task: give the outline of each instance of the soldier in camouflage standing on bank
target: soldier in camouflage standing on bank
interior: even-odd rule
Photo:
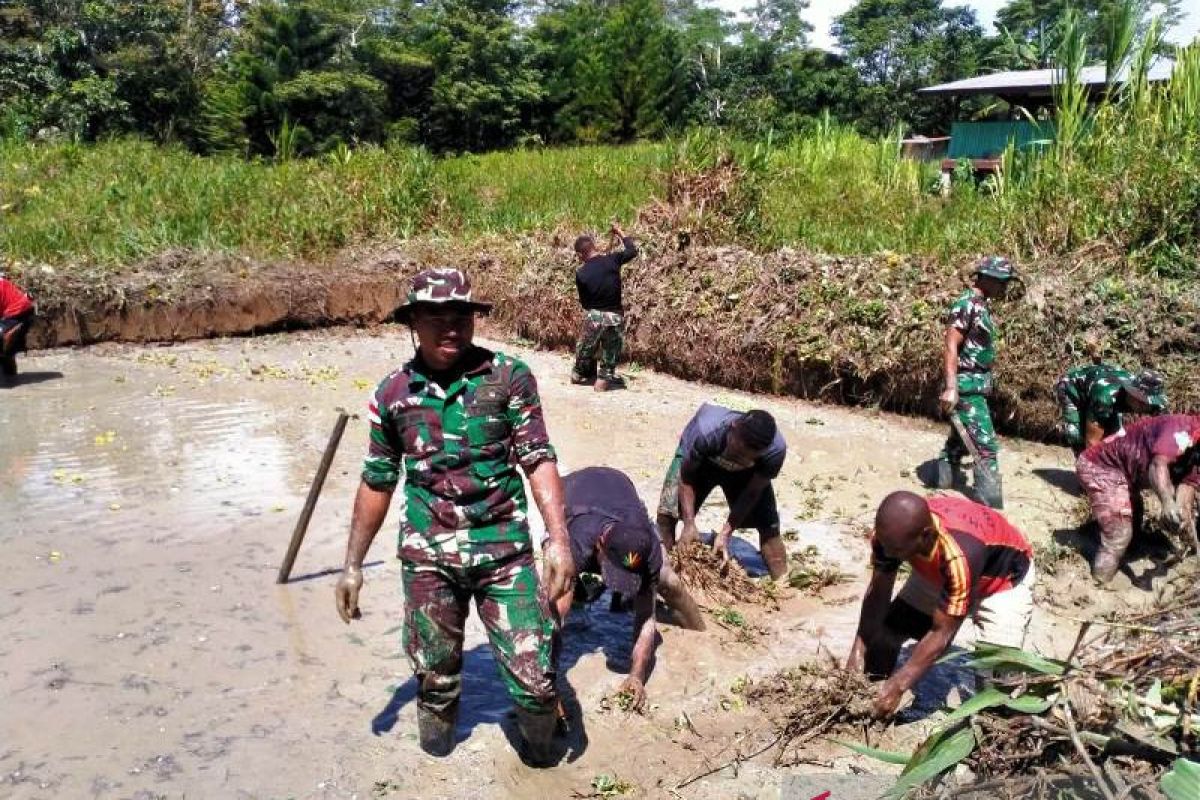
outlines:
[[[624,387],[623,381],[616,375],[616,368],[623,346],[624,327],[621,267],[639,254],[636,245],[614,220],[609,234],[622,242],[622,250],[608,253],[598,252],[593,235],[585,234],[577,238],[574,249],[581,264],[576,270],[576,285],[584,316],[571,382],[578,384],[592,383],[595,392]],[[599,369],[595,361],[599,350]]]
[[[994,508],[1003,508],[1002,484],[998,466],[998,445],[988,403],[993,387],[992,365],[995,359],[996,328],[989,306],[990,299],[1003,299],[1016,273],[1007,259],[989,255],[976,264],[974,284],[956,300],[945,317],[944,360],[944,389],[940,396],[940,404],[944,413],[955,415],[980,456],[979,463],[974,464],[974,488],[980,500]],[[937,484],[939,488],[951,488],[962,458],[968,451],[953,424],[937,464]]]
[[[1122,414],[1129,413],[1155,415],[1165,413],[1167,405],[1162,376],[1153,370],[1143,370],[1136,375],[1119,367],[1101,363],[1097,363],[1069,369],[1056,384],[1055,391],[1061,414],[1063,431],[1069,445],[1077,456],[1085,449],[1122,430],[1123,424]]]
[[[485,627],[504,683],[515,704],[527,761],[540,767],[552,763],[557,700],[551,653],[553,626],[549,603],[568,591],[575,574],[565,520],[563,488],[544,421],[535,379],[523,361],[473,345],[475,313],[488,313],[491,305],[473,300],[468,278],[456,269],[434,269],[419,273],[396,317],[416,334],[416,356],[381,382],[370,403],[370,443],[354,507],[344,572],[336,588],[337,611],[345,622],[357,617],[363,560],[386,515],[403,466],[405,507],[399,545],[405,608],[403,646],[418,679],[417,711],[420,747],[440,757],[453,750],[461,683],[464,629],[472,597]],[[518,463],[527,477],[546,526],[544,591],[540,590],[526,517],[527,505]]]

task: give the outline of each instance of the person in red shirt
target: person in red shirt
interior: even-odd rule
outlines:
[[[1093,516],[1100,526],[1100,545],[1092,564],[1092,576],[1103,585],[1111,581],[1118,569],[1142,516],[1141,488],[1149,484],[1160,502],[1162,525],[1170,531],[1187,531],[1194,547],[1198,549],[1193,511],[1196,486],[1200,486],[1200,415],[1167,415],[1140,420],[1084,451],[1076,461],[1077,475],[1088,496]]]
[[[29,296],[3,275],[0,273],[0,375],[13,376],[17,375],[16,355],[24,350],[26,335],[35,315],[35,307]]]
[[[872,541],[872,576],[863,600],[859,625],[846,668],[884,679],[872,708],[876,717],[894,715],[904,693],[914,687],[950,645],[967,617],[972,617],[976,640],[1022,648],[1032,613],[1033,551],[1027,539],[996,510],[968,500],[951,497],[923,498],[911,492],[899,491],[888,495],[878,507]],[[909,563],[913,572],[895,599],[891,597],[900,563]],[[903,668],[896,668],[901,646],[911,638],[919,641]]]

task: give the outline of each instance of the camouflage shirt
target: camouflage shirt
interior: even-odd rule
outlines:
[[[985,297],[969,288],[956,300],[943,319],[944,324],[957,330],[964,336],[958,354],[958,369],[960,373],[983,373],[990,372],[995,358],[996,329]]]
[[[401,530],[401,551],[413,547],[440,552],[504,543],[518,545],[517,550],[530,547],[526,518],[527,502],[517,463],[527,470],[556,457],[548,437],[534,375],[522,361],[477,347],[466,353],[464,373],[444,388],[422,372],[423,364],[417,357],[381,381],[370,402],[370,445],[361,477],[372,489],[393,490],[399,482],[402,464],[405,477],[405,520]]]
[[[1081,366],[1071,369],[1064,375],[1062,391],[1064,398],[1089,419],[1103,425],[1112,424],[1115,429],[1120,427],[1120,411],[1117,407],[1123,385],[1134,380],[1132,373],[1118,367],[1105,364]]]

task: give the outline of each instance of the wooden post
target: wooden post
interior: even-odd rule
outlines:
[[[277,584],[287,583],[301,544],[306,534],[307,528],[326,477],[350,416],[344,409],[338,408],[338,417],[313,481],[304,506],[292,535],[288,549],[277,576]]]

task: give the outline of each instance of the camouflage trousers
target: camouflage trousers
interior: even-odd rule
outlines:
[[[986,467],[995,475],[999,475],[998,458],[998,443],[988,404],[988,397],[992,391],[992,377],[990,373],[959,373],[957,380],[959,399],[953,412],[962,424]],[[940,457],[956,465],[969,451],[952,425]]]
[[[461,695],[464,631],[472,597],[487,633],[500,676],[513,701],[530,712],[543,713],[556,699],[551,653],[553,621],[535,570],[532,553],[529,549],[474,567],[447,563],[446,559],[430,553],[426,559],[408,549],[401,567],[405,607],[402,645],[418,679],[418,701],[421,706],[441,715],[451,710]]]
[[[623,348],[623,337],[624,325],[623,314],[593,310],[586,310],[576,351],[576,360],[571,374],[574,381],[583,381],[597,376],[603,380],[614,380],[616,373],[616,367]],[[596,357],[599,350],[599,369],[597,370]]]

